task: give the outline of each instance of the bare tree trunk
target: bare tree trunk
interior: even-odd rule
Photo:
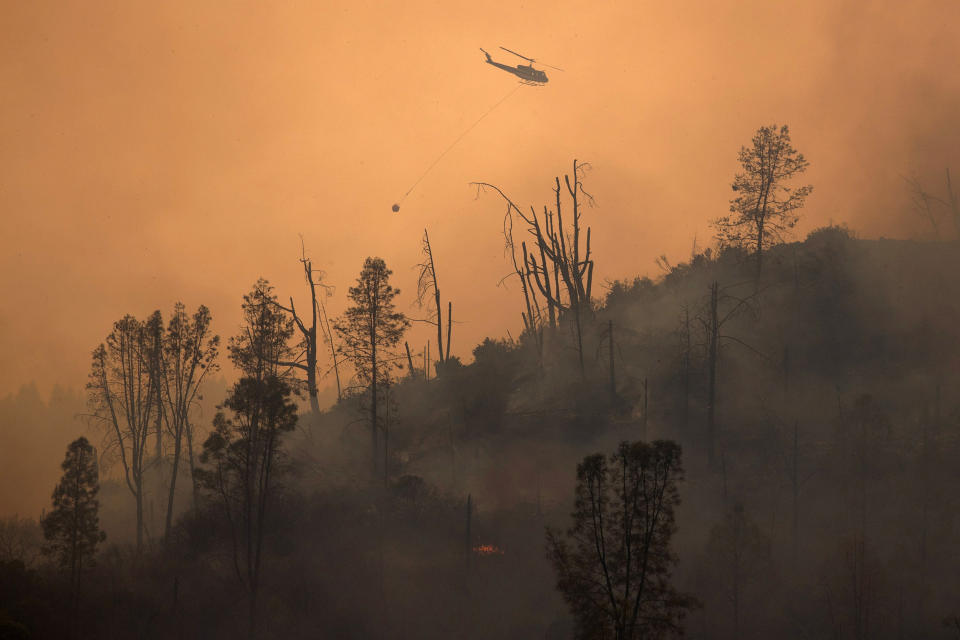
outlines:
[[[472,494],[468,494],[468,497],[466,505],[466,518],[465,541],[465,547],[467,564],[468,570],[472,553],[472,534],[471,530],[472,508]]]
[[[644,391],[643,402],[642,431],[642,440],[646,442],[648,439],[648,379],[645,377],[643,387]]]
[[[313,415],[318,415],[320,411],[317,375],[317,361],[318,349],[317,344],[318,300],[316,292],[316,286],[324,286],[321,281],[313,280],[312,262],[305,257],[305,253],[302,247],[302,256],[300,260],[304,270],[304,276],[310,290],[311,300],[311,323],[308,328],[297,314],[292,296],[290,298],[290,307],[285,307],[273,300],[274,305],[290,314],[303,338],[304,352],[305,361],[287,361],[275,362],[279,365],[302,370],[306,375],[308,397]],[[333,353],[335,371],[337,366],[335,353]],[[339,374],[337,370],[338,394],[339,399]]]
[[[390,385],[385,385],[385,399],[384,438],[383,469],[384,488],[389,488],[389,438],[390,416]]]
[[[143,531],[144,527],[143,520],[143,481],[141,473],[135,476],[135,486],[136,492],[135,496],[136,508],[136,549],[138,557],[142,551],[143,543]]]
[[[435,298],[437,318],[438,353],[437,360],[438,364],[442,364],[444,352],[443,350],[442,319],[442,312],[440,304],[440,294],[439,289],[435,289]]]
[[[796,420],[794,426],[791,477],[792,501],[792,562],[795,571],[797,567],[799,540],[799,478],[798,467],[799,463],[798,442],[799,433],[798,422]]]
[[[188,424],[184,427],[187,439],[188,458],[191,481],[191,497],[192,501],[191,505],[193,509],[196,509],[198,502],[198,493],[199,489],[197,480],[194,455],[193,440],[192,426]]]
[[[708,461],[711,468],[715,468],[715,426],[717,367],[719,333],[718,310],[718,284],[715,280],[711,285],[710,314],[708,357],[708,393],[707,416],[707,433]]]
[[[919,599],[919,609],[918,616],[920,620],[924,620],[924,602],[926,598],[928,554],[928,535],[930,498],[930,467],[931,463],[930,454],[929,429],[929,411],[925,403],[922,415],[921,485],[921,513],[920,534]]]
[[[617,400],[614,355],[614,343],[613,324],[612,320],[608,320],[608,327],[609,353],[610,385],[611,404],[615,404]]]
[[[371,330],[370,340],[371,344],[371,441],[372,467],[372,472],[375,478],[377,472],[379,444],[378,445],[377,404],[378,399],[377,380],[377,359],[376,336],[373,330]],[[372,322],[372,327],[376,327],[376,322]]]
[[[689,310],[685,308],[684,313],[684,350],[682,359],[683,373],[682,371],[683,394],[683,425],[686,430],[689,426],[690,391],[691,381],[691,336]]]
[[[525,330],[535,337],[536,335],[537,321],[540,315],[535,293],[529,281],[530,272],[528,268],[521,269],[514,260],[514,267],[521,281],[521,286],[524,297],[526,309],[525,322]],[[521,242],[522,256],[525,266],[528,261],[528,254],[525,242]],[[538,311],[534,316],[534,309]]]
[[[179,470],[179,465],[182,437],[182,433],[177,433],[174,439],[174,451],[172,464],[171,479],[169,483],[169,487],[164,534],[164,539],[168,540],[171,532],[173,517],[173,510],[177,477]]]
[[[452,302],[448,301],[447,332],[447,340],[446,351],[444,350],[442,305],[434,257],[427,230],[425,228],[422,243],[422,253],[425,261],[420,264],[420,273],[418,279],[418,292],[417,303],[422,305],[425,296],[432,290],[436,313],[437,345],[437,364],[442,366],[449,357],[452,326]],[[522,275],[518,268],[518,275]]]
[[[442,314],[441,299],[434,260],[431,247],[428,236],[427,229],[424,229],[424,252],[426,255],[427,261],[424,266],[428,271],[427,275],[433,288],[435,306],[437,317],[436,321],[438,345],[438,363],[442,363],[444,359]]]
[[[452,301],[448,301],[447,329],[447,335],[446,352],[444,358],[445,362],[450,356],[451,335],[452,331]]]
[[[82,558],[79,546],[80,512],[79,498],[81,486],[80,479],[80,470],[85,466],[84,453],[81,449],[76,459],[74,471],[75,484],[74,491],[73,520],[71,528],[71,611],[72,617],[71,631],[74,638],[79,637],[79,595],[80,573],[82,569]]]
[[[162,455],[162,431],[163,433],[162,422],[164,413],[163,410],[162,396],[161,396],[159,384],[157,385],[157,413],[155,426],[156,434],[155,452],[154,459],[156,463],[160,462]]]
[[[783,359],[783,380],[784,394],[786,397],[789,393],[791,367],[789,345],[785,345]]]
[[[757,278],[761,277],[762,269],[763,250],[764,242],[764,226],[762,221],[758,226],[756,255],[757,271]]]
[[[405,348],[408,361],[408,374],[410,377],[414,377],[415,371],[409,346],[408,342],[405,341]]]
[[[311,410],[314,415],[319,415],[320,411],[319,400],[319,395],[317,379],[316,347],[308,354],[307,361],[307,378],[308,394]],[[315,330],[310,339],[316,340]]]
[[[575,317],[575,326],[577,337],[577,345],[581,378],[585,380],[585,370],[583,348],[582,330],[581,321],[581,314],[580,305],[577,305],[574,311]]]
[[[322,328],[325,327],[325,332],[330,345],[331,355],[337,388],[337,396],[338,402],[342,400],[342,394],[341,383],[339,373],[339,364],[337,359],[336,350],[333,339],[333,335],[323,302],[321,297],[319,303],[322,314],[323,322]]]
[[[741,522],[739,517],[734,517],[734,551],[733,584],[732,596],[733,606],[734,628],[734,639],[739,638],[740,618],[740,608],[741,556]]]

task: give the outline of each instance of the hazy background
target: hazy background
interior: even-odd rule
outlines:
[[[44,398],[55,384],[78,388],[85,380],[91,351],[123,313],[169,312],[174,300],[211,306],[217,333],[235,333],[241,296],[260,275],[272,280],[281,296],[304,297],[297,234],[303,234],[309,255],[337,289],[329,310],[338,314],[366,255],[381,255],[395,272],[404,312],[413,300],[420,235],[430,228],[443,296],[454,301],[453,353],[466,357],[483,336],[519,332],[519,290],[496,287],[508,270],[500,230],[503,205],[493,194],[476,199],[469,180],[496,182],[521,205],[550,203],[553,176],[569,170],[574,157],[594,165],[584,184],[599,206],[590,212],[599,281],[654,272],[655,255],[685,258],[695,235],[701,244],[710,242],[709,220],[726,212],[738,149],[761,124],[789,123],[795,146],[807,156],[815,191],[803,213],[800,234],[832,221],[847,223],[863,236],[926,234],[925,223],[910,215],[900,174],[918,173],[938,182],[958,145],[960,6],[955,2],[627,2],[588,4],[581,2],[318,2],[6,2],[0,4],[0,270],[6,278],[0,309],[0,395],[34,379]],[[482,46],[503,62],[517,64],[498,44],[563,68],[542,88],[522,87],[461,141],[393,214],[389,209],[453,140],[516,85],[516,78],[483,63]],[[418,351],[430,335],[422,325],[410,342]]]

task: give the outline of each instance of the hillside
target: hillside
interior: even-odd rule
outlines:
[[[371,483],[367,394],[355,392],[317,416],[305,412],[285,447],[283,488],[265,541],[269,567],[262,590],[271,634],[313,638],[318,627],[337,637],[567,637],[573,628],[544,550],[544,527],[567,528],[577,465],[587,454],[612,451],[620,440],[673,439],[682,445],[685,471],[674,548],[679,561],[676,583],[701,602],[686,623],[690,637],[854,637],[934,634],[957,609],[959,559],[954,549],[960,480],[952,462],[960,453],[959,341],[960,249],[956,244],[857,239],[833,226],[769,251],[759,279],[751,258],[739,250],[700,253],[653,279],[609,283],[606,295],[581,316],[581,342],[570,318],[516,341],[488,339],[474,349],[472,363],[450,360],[430,373],[402,371],[385,392],[382,413],[385,463]],[[96,571],[123,582],[98,581],[91,594],[102,634],[125,634],[141,619],[170,609],[162,594],[175,584],[181,599],[175,615],[154,620],[146,637],[169,637],[177,624],[212,637],[232,637],[244,627],[236,614],[240,594],[225,570],[229,536],[213,507],[182,511],[170,552],[162,554],[156,532],[151,535],[152,555],[130,574],[129,494],[117,483],[104,484],[104,523],[112,545]],[[4,421],[35,424],[66,420],[67,398],[49,406],[28,392],[3,400]],[[23,450],[15,430],[6,429],[5,451]],[[36,451],[19,460],[40,465]]]

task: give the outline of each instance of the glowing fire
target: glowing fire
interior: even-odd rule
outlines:
[[[478,545],[473,547],[473,552],[481,556],[502,555],[504,554],[504,551],[498,547],[494,545],[482,544],[484,545]]]

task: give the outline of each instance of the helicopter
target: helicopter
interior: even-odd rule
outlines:
[[[526,65],[518,65],[514,67],[494,61],[489,53],[483,49],[479,49],[486,55],[486,62],[494,66],[519,77],[524,84],[537,86],[541,86],[549,81],[545,72],[535,68],[531,65],[537,61],[501,46],[500,49],[526,60],[532,64]],[[542,65],[559,71],[563,71],[562,69],[545,64]]]

